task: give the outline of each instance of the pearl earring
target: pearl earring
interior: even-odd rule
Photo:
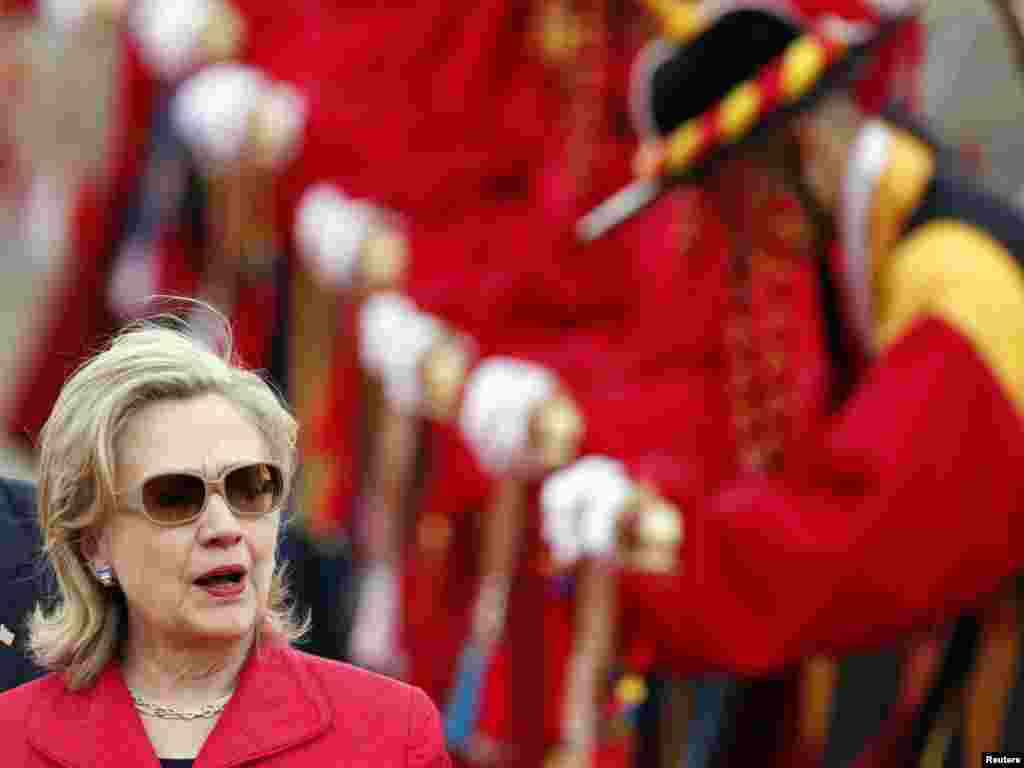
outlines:
[[[101,585],[108,588],[113,587],[116,583],[116,579],[112,567],[108,565],[106,566],[94,566],[94,575]]]

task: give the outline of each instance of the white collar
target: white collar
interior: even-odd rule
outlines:
[[[873,312],[872,259],[870,239],[870,215],[879,180],[887,164],[891,133],[881,120],[872,120],[863,127],[853,145],[842,186],[842,235],[845,292],[851,305],[853,322],[864,349],[871,350],[873,335]]]

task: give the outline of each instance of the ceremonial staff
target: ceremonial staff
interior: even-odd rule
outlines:
[[[364,480],[356,479],[355,488],[362,516],[356,523],[362,534],[356,549],[364,571],[350,642],[350,654],[354,662],[400,678],[405,673],[404,660],[398,639],[401,618],[398,586],[408,497],[413,481],[419,434],[417,413],[390,399],[383,367],[390,348],[399,344],[397,329],[389,327],[388,318],[378,327],[380,307],[390,306],[390,299],[400,294],[408,263],[408,248],[399,218],[382,210],[366,208],[366,234],[360,246],[355,283],[345,302],[346,329],[340,329],[335,354],[360,366],[362,413],[358,415],[364,437],[360,456]]]
[[[476,743],[479,709],[485,675],[498,644],[508,637],[508,609],[518,577],[526,577],[524,569],[532,561],[524,540],[531,483],[544,474],[565,465],[575,457],[584,427],[577,405],[553,375],[538,366],[502,358],[485,359],[467,376],[459,412],[461,428],[497,479],[481,525],[480,578],[469,634],[462,649],[446,714],[446,736],[452,749],[471,753]],[[497,418],[514,431],[521,418],[525,420],[525,442],[506,456],[503,449],[492,455],[487,446]],[[517,628],[537,639],[537,626]],[[520,749],[530,749],[529,745],[515,745]]]
[[[572,647],[566,672],[563,700],[561,743],[550,752],[545,763],[552,768],[586,768],[593,765],[600,748],[620,738],[634,709],[646,699],[646,687],[641,677],[617,668],[616,657],[619,649],[618,570],[623,567],[646,573],[668,573],[678,567],[683,523],[678,509],[661,497],[647,482],[634,482],[620,462],[592,455],[549,477],[542,490],[544,534],[555,566],[575,577],[575,610]]]
[[[255,287],[270,285],[284,248],[276,214],[277,202],[276,178],[297,148],[304,119],[301,96],[290,86],[267,79],[260,71],[246,66],[224,63],[206,67],[179,86],[173,106],[177,132],[191,149],[206,183],[206,253],[197,296],[217,307],[238,324],[241,294]],[[269,342],[271,320],[257,342],[261,348]],[[220,344],[220,339],[208,338],[209,343]],[[258,348],[252,354],[262,357]]]

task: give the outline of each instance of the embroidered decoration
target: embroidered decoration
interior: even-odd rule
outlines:
[[[794,238],[780,222],[797,214],[783,206],[765,201],[765,210],[770,210],[769,219],[776,223],[774,231],[760,235],[763,246],[754,248],[748,257],[746,269],[735,269],[731,277],[733,298],[726,338],[731,372],[730,390],[739,464],[745,472],[760,473],[780,470],[783,462],[783,450],[789,436],[794,418],[793,370],[790,352],[794,346],[795,323],[793,307],[797,274],[795,263],[807,250],[803,238]]]

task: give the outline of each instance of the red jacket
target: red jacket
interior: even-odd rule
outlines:
[[[249,764],[281,766],[407,766],[411,768],[449,768],[450,762],[443,748],[439,715],[422,690],[340,663],[322,659],[282,646],[265,646],[248,660],[241,674],[238,688],[194,763],[195,768]],[[13,765],[38,767],[158,766],[158,760],[146,736],[117,663],[111,663],[89,690],[70,693],[58,676],[51,675],[0,695],[0,742]]]

